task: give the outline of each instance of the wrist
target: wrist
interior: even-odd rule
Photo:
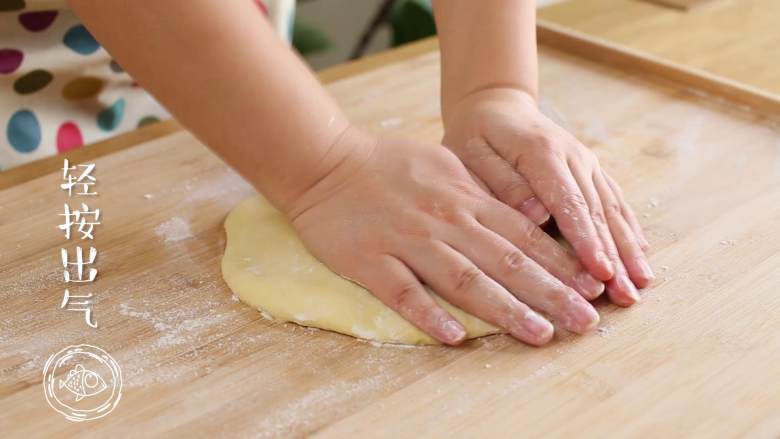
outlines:
[[[323,166],[309,175],[287,198],[277,205],[288,218],[292,220],[317,203],[327,198],[345,184],[369,162],[378,144],[378,140],[376,136],[350,124],[333,140],[322,160]]]
[[[493,84],[475,88],[455,98],[451,99],[448,105],[442,104],[442,120],[445,132],[450,125],[458,120],[461,113],[466,112],[478,107],[485,102],[505,102],[520,103],[534,108],[538,108],[536,91],[528,89],[519,85],[511,84]]]

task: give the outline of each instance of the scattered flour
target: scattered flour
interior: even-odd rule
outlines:
[[[157,235],[166,243],[177,242],[194,237],[193,236],[189,223],[181,217],[175,217],[167,221],[158,225],[154,230]]]
[[[137,318],[148,321],[152,320],[152,316],[150,312],[146,311],[142,312],[136,311],[124,302],[119,305],[120,309],[120,314],[131,317]]]
[[[263,310],[258,308],[258,310],[262,318],[269,321],[274,321],[275,319],[269,314]]]
[[[393,118],[385,119],[380,122],[380,126],[383,128],[390,128],[400,126],[403,122],[404,121],[400,118],[397,117]]]
[[[315,421],[318,408],[327,405],[333,412],[338,412],[341,403],[377,390],[391,383],[395,379],[386,373],[365,378],[355,381],[345,381],[332,383],[316,389],[285,404],[281,407],[268,413],[264,413],[262,419],[253,427],[257,438],[274,437],[289,437],[311,425]]]
[[[201,331],[206,330],[210,327],[226,321],[230,316],[226,314],[195,313],[185,309],[153,313],[149,311],[139,311],[125,303],[120,303],[119,308],[119,314],[139,319],[150,323],[154,329],[162,334],[152,345],[158,348],[164,348],[198,340],[202,336]]]
[[[597,332],[599,336],[605,338],[609,337],[613,335],[613,328],[610,326],[601,326],[597,328]]]
[[[521,377],[513,380],[503,389],[502,394],[507,395],[515,393],[532,382],[539,379],[549,377],[555,375],[564,375],[566,371],[564,367],[558,365],[551,362],[543,365],[525,377]]]
[[[177,325],[158,323],[154,325],[155,329],[165,333],[155,342],[155,346],[162,348],[181,344],[198,338],[200,334],[197,333],[201,330],[217,324],[226,320],[227,316],[220,314],[209,315],[193,319],[184,320]]]

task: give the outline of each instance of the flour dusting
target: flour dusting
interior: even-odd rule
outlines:
[[[611,326],[605,325],[606,326],[601,326],[597,328],[597,334],[602,337],[605,338],[609,337],[613,335],[613,329]]]
[[[333,411],[338,412],[340,404],[348,401],[355,397],[361,396],[368,392],[376,391],[391,382],[393,378],[386,374],[381,374],[354,381],[345,381],[332,383],[316,389],[283,405],[282,407],[265,414],[258,424],[254,426],[257,437],[285,437],[312,425],[319,407],[326,405]]]
[[[153,313],[149,311],[139,311],[125,303],[120,303],[119,308],[119,314],[145,321],[151,324],[154,329],[162,334],[153,344],[156,347],[161,348],[173,346],[197,340],[200,336],[201,331],[228,320],[229,316],[224,314],[196,314],[186,309],[163,311]]]
[[[391,118],[385,119],[380,122],[380,126],[383,128],[390,128],[400,126],[403,122],[402,118],[395,117]]]
[[[170,243],[182,241],[193,237],[193,235],[189,223],[181,217],[175,217],[155,227],[154,232],[166,243]]]

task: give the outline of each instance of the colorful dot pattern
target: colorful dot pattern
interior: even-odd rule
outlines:
[[[100,47],[99,43],[96,40],[83,25],[79,24],[69,29],[64,35],[63,40],[63,44],[75,52],[82,55],[89,55],[97,51]]]
[[[58,128],[56,141],[57,151],[60,153],[81,147],[83,144],[83,137],[79,128],[75,123],[70,121],[64,123]]]
[[[58,15],[58,11],[37,11],[33,12],[30,12],[19,14],[19,23],[27,30],[31,32],[41,32],[50,26],[54,21]]]
[[[169,117],[168,113],[133,80],[118,62],[110,57],[97,40],[67,7],[65,0],[0,0],[0,171],[19,164],[48,155],[70,151],[124,131],[149,125]],[[290,7],[280,8],[277,3],[294,3],[293,0],[246,0],[255,2],[265,16],[273,18],[275,11],[284,10],[291,13]],[[58,9],[42,10],[53,6]]]
[[[12,147],[21,153],[27,153],[31,152],[37,148],[41,141],[41,127],[34,113],[26,109],[22,109],[14,113],[11,117],[8,123],[6,133],[9,141]]]
[[[9,74],[15,72],[21,65],[23,61],[24,57],[23,52],[16,49],[0,49],[0,74]]]
[[[104,85],[104,83],[102,79],[94,77],[80,77],[67,82],[62,90],[62,96],[68,100],[82,100],[92,98],[98,95]]]
[[[108,132],[116,129],[121,122],[124,116],[126,104],[125,98],[121,98],[100,112],[97,117],[97,125],[104,131]]]
[[[34,93],[46,87],[53,79],[52,74],[45,70],[39,69],[30,72],[22,76],[15,81],[13,85],[14,90],[19,94],[22,95]]]

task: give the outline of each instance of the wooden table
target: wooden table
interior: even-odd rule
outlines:
[[[559,25],[645,52],[670,61],[690,66],[776,93],[780,93],[780,20],[780,2],[773,0],[706,0],[700,1],[670,0],[568,0],[545,7],[538,12],[540,18]],[[662,4],[690,4],[695,5],[686,11]]]
[[[175,131],[96,158],[99,196],[89,207],[101,207],[104,217],[93,244],[100,250],[97,281],[85,290],[95,293],[98,329],[87,328],[79,315],[58,309],[64,287],[58,253],[66,241],[56,227],[66,195],[58,189],[60,174],[56,170],[0,191],[0,372],[0,429],[5,437],[285,437],[312,434],[322,437],[779,437],[780,429],[780,149],[780,100],[764,95],[753,109],[702,93],[672,80],[596,63],[546,44],[541,47],[541,100],[543,109],[593,148],[636,207],[654,248],[650,260],[660,277],[641,305],[623,310],[599,301],[603,324],[596,333],[581,337],[561,333],[547,348],[531,348],[502,335],[483,338],[459,347],[380,347],[342,335],[264,320],[258,312],[235,300],[221,278],[219,264],[224,245],[223,218],[252,189],[188,133]],[[354,120],[379,132],[405,133],[433,143],[440,138],[436,42],[428,41],[394,53],[393,63],[332,82],[328,87]],[[69,423],[45,404],[41,383],[43,363],[55,351],[79,342],[101,346],[120,363],[124,376],[124,397],[112,414],[89,423]],[[610,57],[623,65],[631,54]]]

